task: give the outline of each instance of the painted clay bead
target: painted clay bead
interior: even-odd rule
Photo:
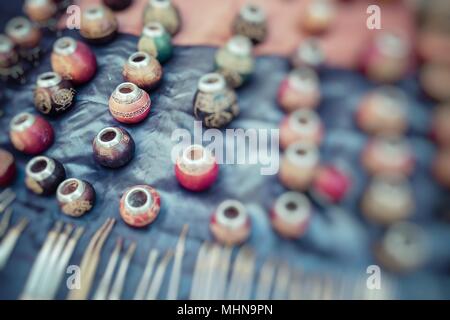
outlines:
[[[96,194],[94,188],[89,182],[82,180],[74,178],[64,180],[58,187],[57,192],[57,199],[62,212],[67,215],[74,217],[79,217],[91,210],[95,203]]]
[[[324,165],[319,168],[314,179],[311,192],[315,199],[320,202],[324,204],[333,203],[339,203],[346,197],[350,190],[352,184],[350,176],[348,172],[337,166],[333,165]]]
[[[242,203],[236,200],[225,200],[220,204],[212,216],[210,224],[210,229],[216,240],[220,243],[226,245],[237,245],[246,241],[250,235],[251,227],[251,221],[246,209]]]
[[[152,223],[157,217],[160,211],[161,201],[159,193],[153,188],[147,185],[137,185],[126,190],[120,201],[120,214],[123,220],[129,225],[135,227],[143,227]]]
[[[409,68],[410,48],[405,39],[394,33],[387,32],[383,32],[376,35],[371,43],[367,46],[367,50],[363,53],[361,61],[361,68],[368,78],[374,81],[391,83],[400,80],[405,75]]]
[[[197,120],[202,120],[206,127],[215,128],[219,128],[225,126],[229,123],[239,114],[239,110],[236,93],[231,89],[227,88],[225,79],[220,73],[210,73],[201,77],[198,83],[198,88],[194,100],[194,114]]]
[[[142,89],[146,90],[150,90],[156,88],[161,81],[163,75],[163,71],[159,61],[155,58],[144,52],[136,52],[131,55],[125,64],[123,70],[123,76],[125,81],[134,83],[135,84]]]
[[[304,39],[295,51],[291,57],[291,65],[295,68],[300,68],[306,66],[312,68],[316,70],[320,68],[325,62],[325,53],[320,44],[318,39],[314,37]]]
[[[277,199],[271,212],[271,223],[273,228],[284,237],[291,238],[297,238],[303,235],[306,231],[311,218],[311,206],[310,202],[306,196],[297,192],[286,192]]]
[[[31,20],[38,23],[42,23],[47,21],[51,19],[55,15],[57,11],[57,6],[55,2],[51,0],[26,0],[24,4],[24,11]]]
[[[145,25],[151,22],[158,22],[173,36],[180,30],[181,26],[181,18],[177,7],[173,5],[172,0],[149,0],[146,8],[144,12],[144,23]]]
[[[0,77],[10,77],[13,72],[14,66],[18,65],[19,61],[19,56],[16,49],[14,43],[6,36],[0,33]]]
[[[34,193],[40,195],[49,195],[55,193],[55,192],[60,184],[66,177],[66,173],[63,165],[58,160],[43,156],[38,156],[31,159],[26,166],[26,176],[25,183],[27,188]]]
[[[369,185],[362,199],[361,207],[365,217],[370,221],[379,224],[390,224],[398,221],[407,219],[412,213],[414,205],[414,200],[411,189],[406,180],[399,176],[376,176]]]
[[[71,80],[74,84],[79,85],[87,82],[93,78],[97,68],[97,64],[95,55],[87,45],[70,37],[61,37],[53,44],[53,51],[51,55],[51,63],[53,71],[61,75],[64,79]]]
[[[356,115],[356,120],[359,127],[367,133],[377,135],[398,135],[402,134],[406,131],[408,124],[406,109],[407,99],[405,93],[395,87],[385,86],[368,93],[363,97]]]
[[[280,127],[280,145],[282,149],[286,149],[290,145],[297,142],[303,142],[315,145],[319,145],[323,137],[323,126],[319,117],[314,111],[306,110],[298,110],[286,116],[282,121]]]
[[[313,180],[318,168],[319,162],[319,156],[317,148],[314,145],[302,143],[294,143],[289,146],[282,157],[279,174],[279,178],[281,182],[286,188],[299,191],[305,191]]]
[[[423,66],[420,71],[420,81],[423,91],[430,97],[438,101],[444,102],[450,100],[450,67],[445,65],[433,63],[428,63]]]
[[[446,103],[438,106],[434,111],[433,115],[432,124],[432,136],[437,143],[442,146],[450,146],[450,103]]]
[[[114,39],[117,34],[118,28],[118,22],[113,12],[108,8],[102,5],[96,5],[88,8],[83,11],[81,15],[81,22],[80,35],[86,40],[92,43],[99,44],[103,44],[109,42]]]
[[[150,22],[144,26],[141,36],[138,42],[138,50],[145,52],[158,59],[159,63],[163,63],[167,61],[171,58],[173,51],[172,40],[170,35],[165,29],[159,22]]]
[[[254,69],[254,59],[252,53],[252,44],[249,39],[240,35],[238,35],[233,37],[227,42],[225,46],[218,50],[215,57],[215,62],[218,72],[224,76],[229,86],[233,88],[237,88],[247,81]]]
[[[406,272],[415,270],[422,266],[426,259],[426,252],[427,248],[426,243],[426,236],[423,230],[418,225],[408,222],[399,222],[389,227],[382,239],[375,247],[375,255],[378,261],[386,268],[395,272]]]
[[[37,47],[42,37],[40,30],[27,19],[24,17],[17,17],[10,20],[7,24],[5,28],[5,32],[10,39],[21,49],[32,49]]]
[[[433,163],[433,173],[435,178],[440,184],[449,189],[450,189],[450,148],[445,148],[440,150],[439,150]]]
[[[118,11],[124,10],[125,9],[131,4],[132,0],[103,0],[104,5],[108,6],[111,10]]]
[[[98,133],[93,142],[93,147],[94,157],[97,162],[105,167],[116,168],[123,166],[130,162],[134,155],[135,149],[135,144],[133,139],[129,133],[124,129],[117,127],[108,127],[103,129]]]
[[[183,150],[182,155],[177,160],[175,166],[175,171],[176,177],[180,184],[185,188],[192,191],[201,191],[206,189],[212,185],[215,181],[217,179],[219,168],[215,158],[209,150],[200,145],[192,145]]]
[[[373,174],[398,174],[409,175],[414,168],[415,164],[414,156],[407,142],[398,137],[378,137],[372,139],[366,146],[362,153],[362,162],[367,171]]]
[[[0,187],[6,187],[12,183],[16,175],[16,169],[15,160],[12,154],[4,149],[0,149]]]
[[[301,67],[300,69],[296,69],[290,72],[282,81],[278,90],[278,103],[283,109],[285,111],[289,113],[298,109],[312,109],[317,107],[321,100],[319,80],[316,72],[308,67]]]
[[[256,44],[260,43],[264,41],[267,35],[267,26],[266,15],[264,11],[260,7],[253,4],[247,4],[242,7],[235,19],[233,23],[232,29],[234,34],[241,35],[248,37],[252,42]]]
[[[302,20],[302,26],[305,31],[309,33],[316,34],[322,33],[330,29],[331,26],[335,19],[336,13],[336,9],[333,1],[329,0],[311,0],[307,5],[303,13]]]
[[[23,153],[33,155],[42,153],[50,147],[54,139],[54,132],[52,127],[48,121],[39,116],[24,112],[17,115],[11,120],[10,127],[10,139],[15,148]]]
[[[149,114],[151,106],[151,100],[148,94],[131,82],[125,82],[116,87],[109,100],[109,109],[113,117],[120,122],[129,124],[138,123],[144,120]]]
[[[63,80],[61,76],[54,72],[47,72],[38,76],[36,84],[36,88],[34,91],[34,103],[37,110],[46,115],[55,115],[60,114],[68,110],[72,106],[75,96],[75,91],[69,81]]]

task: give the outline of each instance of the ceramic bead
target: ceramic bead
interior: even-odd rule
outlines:
[[[161,204],[160,194],[153,188],[147,185],[137,185],[126,190],[120,201],[120,214],[123,220],[129,225],[135,227],[143,227],[150,224],[158,217]]]
[[[58,186],[57,193],[57,199],[62,212],[69,216],[75,217],[79,217],[83,215],[92,209],[95,203],[96,194],[94,188],[89,182],[82,180],[74,178],[69,179],[65,180]]]
[[[323,165],[318,169],[312,185],[311,192],[315,199],[324,205],[342,202],[350,191],[352,185],[352,181],[351,177],[347,171],[340,167],[335,165]]]
[[[129,133],[124,129],[117,127],[108,127],[103,129],[98,133],[93,142],[93,147],[94,157],[97,162],[103,166],[111,168],[117,168],[125,165],[130,162],[134,155],[135,149],[135,144],[133,139]]]
[[[95,5],[89,7],[82,11],[81,18],[81,22],[80,35],[86,40],[92,43],[97,44],[103,44],[109,42],[115,38],[117,34],[118,30],[118,22],[113,12],[108,8],[102,5]]]
[[[232,29],[234,34],[241,35],[248,37],[252,42],[256,44],[260,43],[264,41],[267,35],[267,27],[266,16],[263,10],[258,6],[252,4],[248,4],[243,6],[238,14],[235,19],[233,23]]]
[[[171,36],[159,22],[150,22],[144,26],[141,36],[138,42],[138,50],[145,52],[158,59],[159,63],[164,63],[170,59],[173,53],[173,49]]]
[[[303,13],[301,21],[303,29],[307,32],[313,34],[319,34],[329,30],[335,19],[336,15],[336,9],[333,0],[313,0],[308,2]]]
[[[325,53],[317,38],[313,37],[304,39],[294,52],[290,60],[292,67],[297,68],[301,68],[305,66],[316,70],[323,66],[325,62]]]
[[[151,100],[148,94],[131,82],[125,82],[116,87],[109,100],[109,109],[113,117],[120,122],[129,124],[138,123],[144,120],[149,114],[151,106]]]
[[[36,48],[39,44],[42,37],[40,30],[32,23],[24,17],[17,17],[10,20],[7,24],[5,28],[5,32],[10,39],[21,49],[27,50]]]
[[[173,5],[172,1],[168,0],[148,0],[148,4],[144,12],[144,23],[145,25],[151,22],[158,22],[173,36],[180,30],[181,26],[181,18],[177,7]]]
[[[47,195],[54,194],[60,184],[66,177],[66,173],[63,165],[55,159],[43,156],[38,156],[31,159],[26,166],[26,176],[25,183],[27,188],[34,193],[40,195]]]
[[[197,91],[194,100],[194,114],[197,120],[201,120],[206,127],[215,128],[219,128],[227,125],[239,114],[239,110],[236,93],[231,89],[227,88],[225,80],[223,76],[217,73],[210,73],[201,77],[199,81]]]
[[[150,90],[156,88],[161,81],[163,75],[163,71],[159,61],[155,58],[144,52],[136,52],[131,55],[125,64],[123,70],[123,76],[125,81],[134,83],[135,84],[142,89],[146,90]]]
[[[323,137],[323,126],[319,117],[314,111],[306,110],[298,110],[284,117],[280,126],[280,145],[282,149],[286,149],[290,145],[297,142],[309,143],[315,145],[319,145]]]
[[[5,187],[9,186],[13,181],[16,175],[16,169],[15,160],[12,154],[4,149],[0,149],[0,187],[4,188]]]
[[[49,20],[56,14],[57,10],[57,6],[55,2],[51,0],[26,0],[24,4],[24,11],[31,20],[38,23],[43,23]]]
[[[250,235],[251,227],[251,223],[250,218],[243,204],[236,200],[225,200],[220,204],[212,216],[210,224],[210,229],[216,240],[220,243],[226,245],[237,245],[246,241]]]

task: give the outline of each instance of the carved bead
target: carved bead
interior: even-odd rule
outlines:
[[[201,191],[206,189],[212,185],[217,178],[219,169],[218,165],[214,157],[209,150],[199,145],[193,145],[186,148],[178,159],[175,165],[175,170],[176,178],[183,187],[192,191]]]
[[[306,110],[298,110],[284,117],[280,126],[280,145],[282,149],[286,149],[290,145],[297,142],[302,142],[315,145],[319,145],[323,137],[323,126],[319,117],[314,111]]]
[[[53,142],[54,138],[54,132],[52,126],[42,117],[28,113],[20,113],[11,120],[10,127],[10,138],[12,143],[16,149],[24,153],[32,155],[39,154],[43,152],[49,148]]]
[[[123,166],[130,162],[134,155],[135,149],[135,144],[133,139],[129,133],[124,129],[117,127],[108,127],[103,129],[98,133],[93,142],[93,147],[94,157],[97,162],[105,167],[116,168]]]
[[[177,7],[173,5],[172,1],[168,0],[148,0],[148,4],[144,12],[144,23],[145,25],[151,22],[157,22],[164,26],[165,29],[173,36],[180,30],[181,26],[181,18]]]
[[[151,106],[151,101],[149,96],[146,92],[130,82],[125,82],[116,87],[109,100],[109,109],[112,115],[117,121],[130,124],[134,123],[138,123],[144,120],[149,114]]]
[[[161,201],[159,193],[153,188],[147,185],[137,185],[126,190],[120,201],[120,214],[123,220],[129,225],[135,227],[143,227],[152,223],[157,217],[160,211]]]
[[[317,34],[322,33],[329,30],[336,17],[336,9],[333,1],[327,0],[313,0],[308,2],[303,13],[301,21],[302,21],[302,26],[305,31],[313,34]]]
[[[319,42],[318,38],[313,37],[307,38],[301,42],[291,57],[291,63],[292,67],[297,68],[308,67],[316,70],[323,66],[326,58],[325,53]]]
[[[56,14],[57,10],[57,6],[55,1],[50,0],[26,0],[24,6],[24,11],[31,20],[36,22],[41,23],[45,22],[49,20]]]
[[[12,183],[16,175],[16,169],[15,160],[12,154],[4,149],[0,149],[0,187],[6,187]]]
[[[80,35],[86,40],[92,43],[99,44],[104,44],[114,39],[117,34],[118,28],[118,22],[113,12],[108,8],[102,5],[95,5],[87,8],[82,12],[81,17],[81,24]]]
[[[250,235],[251,227],[251,223],[250,218],[243,204],[236,200],[225,200],[220,204],[212,216],[210,224],[210,229],[216,240],[222,244],[229,245],[237,245],[246,241]]]
[[[69,179],[65,180],[58,186],[57,193],[57,199],[62,212],[69,216],[75,217],[79,217],[83,215],[92,209],[95,203],[96,196],[95,191],[93,187],[89,182],[82,180],[74,178]]]
[[[239,110],[236,93],[231,89],[227,88],[225,80],[222,75],[215,73],[210,73],[201,77],[199,81],[197,91],[194,100],[194,114],[197,120],[201,120],[206,127],[219,128],[227,125],[239,114]]]
[[[5,32],[7,35],[19,48],[27,50],[36,48],[39,44],[42,37],[42,35],[39,29],[27,19],[24,17],[17,17],[10,20],[7,24],[5,28]]]
[[[348,172],[337,166],[333,165],[324,165],[319,168],[314,179],[311,192],[317,201],[321,202],[323,204],[338,203],[344,200],[348,194],[352,185],[352,179]]]
[[[131,55],[125,64],[123,70],[123,76],[125,81],[134,83],[135,84],[142,89],[146,90],[150,90],[156,88],[160,83],[163,75],[163,71],[161,66],[157,59],[144,52],[136,52]]]
[[[63,165],[55,159],[43,156],[38,156],[31,159],[26,166],[26,176],[25,183],[27,188],[34,193],[41,195],[49,195],[55,193],[59,185],[66,177],[66,173]]]
[[[251,4],[247,4],[242,7],[235,19],[233,23],[232,29],[234,34],[246,36],[255,44],[263,42],[266,38],[267,34],[267,27],[266,16],[263,10],[258,6]]]
[[[319,80],[315,71],[307,67],[300,67],[302,68],[291,71],[286,78],[284,78],[280,85],[278,92],[278,103],[287,113],[300,109],[313,109],[317,107],[321,100]]]
[[[306,196],[300,193],[294,192],[286,192],[277,199],[271,212],[271,222],[274,229],[283,236],[289,238],[297,238],[303,235],[306,231],[311,218],[311,206],[310,202]]]
[[[54,71],[62,76],[64,79],[71,80],[74,84],[79,85],[88,82],[95,74],[97,67],[96,57],[89,47],[85,44],[70,37],[61,37],[54,44],[51,56],[51,64]]]
[[[69,81],[62,79],[60,75],[54,72],[47,72],[38,76],[35,90],[34,91],[34,103],[37,110],[46,115],[55,115],[60,114],[68,110],[72,106],[75,96],[75,91]]]
[[[165,29],[159,22],[150,22],[144,26],[141,36],[138,43],[138,50],[141,51],[146,52],[157,59],[161,64],[167,61],[171,58],[173,51],[172,40],[170,35]]]

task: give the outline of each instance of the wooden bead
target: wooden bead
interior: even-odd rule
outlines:
[[[129,124],[138,123],[144,120],[149,114],[151,106],[151,100],[148,94],[131,82],[125,82],[116,87],[109,100],[109,109],[113,117],[120,122]]]
[[[79,217],[83,215],[92,209],[95,203],[96,194],[94,189],[92,185],[86,181],[74,178],[71,178],[64,181],[58,186],[57,193],[57,199],[60,207],[63,213],[69,216],[75,217]]]

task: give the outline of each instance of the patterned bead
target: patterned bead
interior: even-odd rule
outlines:
[[[126,190],[120,201],[120,214],[123,220],[129,225],[135,227],[143,227],[152,223],[157,217],[160,211],[161,201],[159,193],[153,187],[146,185],[137,185]]]
[[[161,66],[157,59],[144,52],[136,52],[131,55],[125,64],[123,70],[123,76],[125,81],[134,83],[135,84],[142,89],[146,90],[150,90],[156,88],[160,83],[163,75],[163,71]]]
[[[215,73],[210,73],[201,77],[198,84],[198,89],[195,95],[194,102],[194,114],[197,119],[202,121],[206,127],[218,128],[228,125],[239,113],[239,108],[237,102],[237,97],[234,90],[227,88],[225,80],[222,75]]]
[[[145,52],[158,59],[159,63],[164,63],[170,59],[173,53],[173,49],[171,36],[159,22],[150,22],[144,26],[141,36],[138,42],[138,50]]]
[[[236,245],[241,244],[247,240],[250,234],[251,228],[251,221],[246,209],[242,203],[236,200],[225,200],[220,204],[212,216],[210,224],[210,229],[216,240],[222,244],[227,245]]]
[[[26,176],[25,183],[27,188],[34,193],[40,195],[49,195],[55,193],[59,185],[66,177],[66,173],[63,165],[55,159],[43,156],[38,156],[31,159],[26,166]]]
[[[62,79],[60,75],[54,72],[47,72],[38,76],[36,87],[34,91],[34,104],[38,111],[47,115],[55,115],[60,114],[68,110],[72,106],[75,96],[75,91],[69,81]]]
[[[58,186],[57,193],[57,199],[62,212],[69,216],[75,217],[79,217],[83,215],[92,209],[95,203],[96,194],[94,188],[89,182],[75,178],[71,178],[64,181]]]
[[[144,12],[144,24],[146,25],[151,22],[158,22],[173,36],[180,30],[181,26],[181,18],[178,9],[174,6],[170,0],[149,0]]]
[[[16,169],[15,160],[12,154],[4,149],[0,149],[0,187],[6,187],[12,183],[16,175]]]
[[[135,149],[135,144],[133,139],[129,133],[124,129],[117,127],[108,127],[103,129],[98,133],[93,142],[93,147],[94,157],[97,162],[105,167],[116,168],[123,166],[130,162],[134,155]]]
[[[314,111],[306,110],[298,110],[284,117],[280,126],[280,145],[282,149],[286,149],[290,145],[297,142],[302,142],[315,145],[319,145],[322,140],[324,133],[323,125],[318,115]]]
[[[113,12],[108,8],[102,5],[95,5],[87,8],[82,12],[81,17],[81,22],[80,35],[86,40],[92,43],[99,44],[103,44],[109,42],[115,38],[117,34],[118,28],[118,22]]]
[[[144,120],[149,114],[151,106],[151,100],[148,94],[131,82],[125,82],[116,87],[109,100],[109,109],[112,115],[117,121],[130,124],[134,123],[138,123]]]
[[[234,34],[238,35],[242,35],[248,37],[252,42],[256,44],[260,43],[264,41],[267,35],[267,27],[266,16],[263,10],[258,6],[252,4],[248,4],[243,6],[238,14],[235,19],[233,23],[232,29]]]

